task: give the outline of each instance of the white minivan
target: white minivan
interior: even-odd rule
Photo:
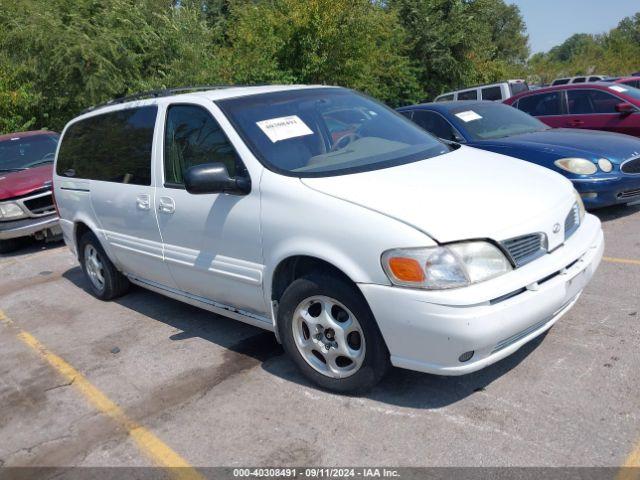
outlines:
[[[521,79],[514,79],[496,83],[470,87],[455,91],[444,93],[436,97],[434,101],[439,102],[451,101],[474,100],[503,101],[525,91],[529,91],[529,87],[526,81]]]
[[[299,369],[320,387],[342,392],[369,389],[381,379],[390,365],[442,375],[461,375],[481,369],[507,356],[548,329],[573,306],[596,270],[604,249],[600,221],[585,211],[569,180],[551,171],[527,162],[439,140],[382,104],[348,89],[319,86],[258,86],[195,90],[177,95],[172,90],[116,101],[78,116],[65,127],[56,156],[54,185],[65,241],[80,261],[92,294],[107,301],[125,293],[130,282],[179,300],[273,331]]]

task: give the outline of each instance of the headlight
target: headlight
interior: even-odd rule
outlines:
[[[585,175],[589,175],[597,173],[597,166],[593,162],[586,159],[580,158],[564,158],[558,160],[554,162],[556,166],[562,169],[571,173]]]
[[[613,165],[609,160],[605,158],[602,158],[598,160],[598,165],[603,172],[608,173],[612,171],[613,169]]]
[[[574,188],[574,193],[576,201],[577,206],[578,204],[579,212],[579,219],[581,225],[585,214],[585,207],[581,196]]]
[[[445,289],[462,287],[490,279],[508,272],[512,270],[512,266],[502,252],[496,247],[490,243],[481,241],[459,243],[436,247],[400,249],[389,250],[382,255],[382,266],[393,285],[429,289]]]
[[[26,216],[22,209],[15,203],[10,202],[6,203],[0,204],[0,219],[5,219],[5,220],[21,218]]]

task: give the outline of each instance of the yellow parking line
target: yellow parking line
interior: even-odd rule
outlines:
[[[616,480],[640,480],[640,442],[639,440],[633,451],[629,455],[626,460],[616,477]]]
[[[111,418],[120,425],[125,428],[137,445],[139,449],[158,465],[167,468],[171,468],[170,473],[179,480],[202,480],[203,478],[187,461],[163,442],[150,431],[127,416],[124,411],[93,385],[77,370],[60,357],[50,351],[33,336],[20,328],[0,310],[0,321],[14,331],[18,339],[35,351],[84,396],[93,407]]]
[[[640,260],[609,257],[603,257],[603,260],[607,262],[614,263],[628,264],[635,265],[639,265],[640,267]]]

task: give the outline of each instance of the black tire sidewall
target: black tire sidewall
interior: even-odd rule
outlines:
[[[305,376],[322,388],[341,393],[359,393],[370,389],[381,380],[388,369],[389,363],[389,354],[372,312],[361,293],[356,286],[352,285],[341,279],[329,276],[315,275],[310,275],[293,281],[285,291],[280,301],[278,309],[278,333],[285,350]],[[365,358],[358,372],[346,378],[336,379],[328,377],[318,372],[306,362],[296,346],[292,331],[293,315],[298,305],[307,298],[320,295],[330,297],[340,302],[350,310],[358,320],[364,333],[366,345]]]

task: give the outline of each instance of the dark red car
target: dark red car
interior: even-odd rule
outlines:
[[[596,130],[602,130],[627,134],[640,137],[640,90],[624,84],[598,82],[594,83],[574,84],[555,86],[526,92],[508,99],[503,103],[513,106],[534,116],[548,125],[555,128],[580,128]]]
[[[0,135],[0,253],[6,253],[19,247],[24,237],[34,236],[38,238],[57,236],[60,232],[56,211],[52,195],[52,172],[55,153],[59,137],[58,133],[47,131],[33,131]]]

